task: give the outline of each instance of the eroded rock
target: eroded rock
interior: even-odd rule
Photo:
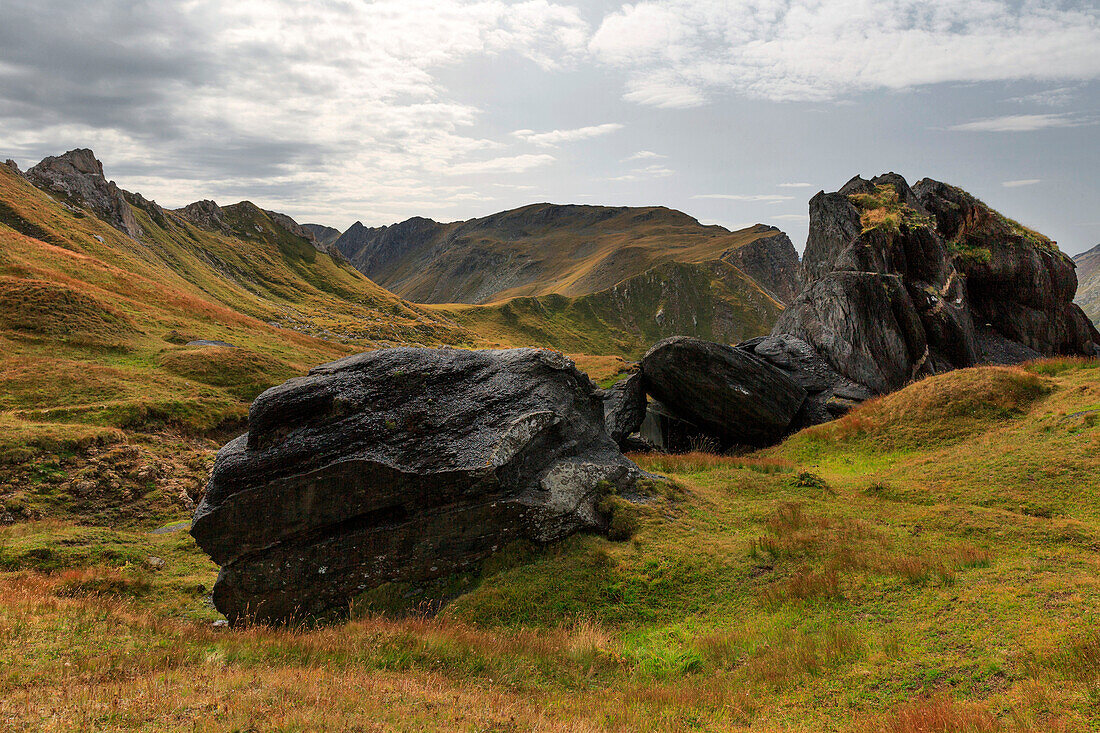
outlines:
[[[688,337],[679,336],[666,339],[653,346],[641,361],[646,391],[661,403],[674,416],[701,429],[714,438],[722,449],[735,445],[765,445],[776,441],[785,433],[806,397],[807,391],[784,372],[747,351]]]
[[[222,567],[214,592],[214,604],[231,619],[281,620],[338,613],[356,594],[385,582],[418,583],[468,569],[515,539],[551,542],[577,531],[602,528],[603,520],[596,508],[600,495],[611,488],[628,494],[642,473],[622,455],[603,427],[603,402],[596,386],[560,353],[534,349],[471,351],[452,349],[398,348],[369,352],[327,364],[263,393],[251,406],[249,432],[224,446],[218,455],[203,502],[196,511],[191,532],[198,543]]]

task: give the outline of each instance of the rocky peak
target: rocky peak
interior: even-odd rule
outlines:
[[[134,238],[140,237],[143,233],[132,212],[124,194],[113,181],[107,181],[104,176],[102,164],[90,149],[74,149],[60,156],[47,157],[26,172],[26,178],[41,189],[60,196],[75,205],[88,208],[100,218]]]
[[[204,230],[226,234],[231,234],[231,229],[224,217],[221,209],[214,200],[202,200],[191,203],[175,212],[186,220]]]
[[[869,180],[855,177],[834,193],[819,193],[810,202],[810,233],[802,266],[803,290],[777,323],[774,333],[792,335],[808,342],[843,376],[882,394],[926,375],[981,363],[999,363],[1056,354],[1092,355],[1100,346],[1100,335],[1071,299],[1076,285],[1072,262],[1058,252],[1051,241],[1002,216],[961,190],[935,181],[924,181],[912,190],[901,176],[890,173]]]

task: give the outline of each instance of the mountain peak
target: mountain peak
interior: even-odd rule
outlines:
[[[60,156],[49,156],[28,170],[25,176],[31,183],[48,192],[59,195],[70,204],[88,208],[105,221],[135,239],[143,234],[122,192],[113,181],[106,181],[102,165],[91,149],[79,148],[67,152]]]

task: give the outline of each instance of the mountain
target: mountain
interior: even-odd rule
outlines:
[[[1100,326],[1100,243],[1097,246],[1075,257],[1074,261],[1077,267],[1078,288],[1075,301],[1099,328]]]
[[[341,234],[340,231],[334,228],[319,224],[304,223],[301,227],[311,233],[316,243],[324,247],[328,247],[334,244]]]
[[[369,347],[397,343],[471,343],[476,337],[441,314],[405,302],[370,281],[345,261],[316,250],[289,218],[246,202],[224,207],[204,201],[173,212],[107,181],[92,151],[77,150],[45,161],[21,176],[13,166],[0,166],[0,489],[42,451],[68,450],[101,442],[129,444],[142,434],[157,433],[159,446],[185,455],[187,442],[241,424],[252,398],[264,389],[319,364]],[[68,510],[122,517],[128,510],[122,496],[74,500]],[[164,496],[154,504],[165,511],[178,506],[176,495]],[[54,498],[34,495],[27,505],[32,517],[38,504]],[[206,469],[180,465],[181,476]]]
[[[733,233],[719,226],[705,226],[682,212],[662,207],[638,208],[548,204],[540,203],[467,221],[441,223],[418,217],[390,226],[369,228],[357,222],[335,241],[335,246],[351,263],[377,283],[414,302],[483,304],[520,296],[560,295],[574,297],[600,292],[664,263],[676,262],[694,265],[723,261],[743,271],[780,303],[793,298],[797,290],[797,255],[788,237],[776,228],[759,224]]]

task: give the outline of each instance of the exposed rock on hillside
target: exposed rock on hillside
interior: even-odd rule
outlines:
[[[201,200],[192,203],[176,211],[178,215],[195,225],[204,230],[228,235],[232,235],[232,230],[222,213],[221,207],[213,200]]]
[[[132,237],[137,238],[141,236],[142,230],[133,215],[122,192],[113,181],[108,182],[104,176],[102,164],[89,149],[74,149],[60,156],[47,157],[26,172],[25,177],[39,187],[63,198],[68,203],[88,208],[98,217]]]
[[[772,333],[793,335],[808,342],[839,374],[878,393],[892,392],[918,377],[982,363],[1001,363],[1032,354],[1093,354],[1100,336],[1071,299],[1076,285],[1072,263],[1049,240],[1001,216],[961,190],[927,179],[911,190],[902,177],[891,173],[867,181],[856,177],[835,193],[820,193],[810,201],[810,233],[801,268],[804,289],[779,320]]]
[[[807,391],[784,372],[746,350],[686,337],[674,337],[655,344],[642,360],[642,373],[646,391],[679,418],[697,426],[717,440],[721,449],[736,445],[766,445],[776,441],[785,434],[807,395]]]
[[[304,223],[300,226],[309,231],[313,236],[315,241],[319,248],[323,248],[327,251],[334,249],[332,246],[340,236],[341,232],[334,228],[319,224]]]
[[[778,300],[796,291],[795,270],[798,256],[787,238],[775,228],[759,225],[735,233],[718,226],[705,226],[683,213],[661,207],[642,208],[536,204],[482,218],[445,224],[418,217],[388,227],[368,228],[357,222],[336,241],[336,246],[352,263],[374,281],[411,300],[428,303],[487,303],[519,296],[559,295],[578,296],[601,291],[667,262],[698,264],[722,260],[742,269]],[[755,244],[750,251],[739,253],[740,248]]]
[[[799,290],[798,268],[799,264],[798,254],[788,236],[777,228],[769,227],[775,234],[762,236],[743,245],[726,251],[719,258],[736,266],[765,288],[781,303],[790,303],[797,297]]]
[[[1077,267],[1077,274],[1079,282],[1075,301],[1083,310],[1093,323],[1100,327],[1100,244],[1090,250],[1075,257],[1074,261]]]
[[[385,582],[420,583],[468,569],[517,538],[548,542],[604,523],[595,506],[603,490],[629,491],[642,473],[621,454],[603,429],[603,404],[596,386],[559,353],[533,349],[479,351],[398,348],[365,353],[313,369],[307,377],[293,379],[262,394],[251,406],[248,434],[228,443],[219,453],[204,500],[196,512],[191,534],[222,568],[214,592],[215,605],[232,620],[246,615],[269,621],[325,614],[345,608],[351,597]]]

